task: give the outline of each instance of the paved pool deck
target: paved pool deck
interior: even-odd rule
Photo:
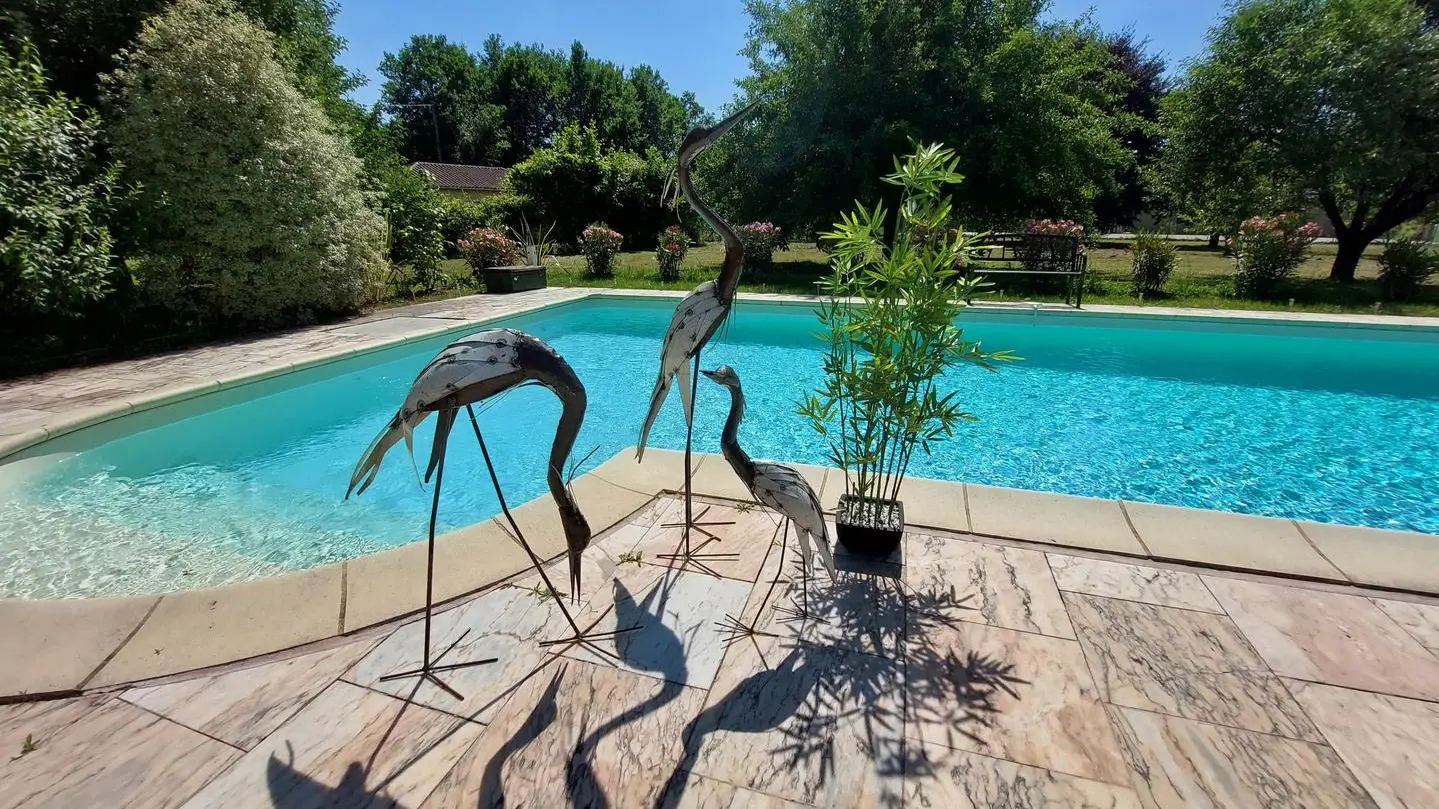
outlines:
[[[0,705],[0,809],[359,807],[683,807],[687,809],[921,807],[952,809],[1415,809],[1439,805],[1439,605],[1358,588],[1144,561],[1104,553],[913,527],[894,559],[864,562],[840,553],[836,578],[815,574],[802,598],[793,538],[781,541],[771,514],[740,501],[711,500],[708,514],[730,558],[680,569],[659,557],[680,543],[681,499],[661,495],[620,519],[587,549],[574,612],[580,626],[636,631],[583,644],[539,645],[568,631],[555,600],[540,595],[531,571],[447,604],[434,620],[434,641],[447,662],[497,660],[443,675],[458,696],[413,680],[383,680],[419,660],[423,625],[405,619],[208,671],[90,689],[75,697]],[[135,659],[168,654],[167,640],[135,637]],[[753,636],[726,631],[734,620],[756,629]],[[557,559],[550,571],[561,582],[566,563]],[[144,673],[129,662],[118,680]]]
[[[417,612],[423,601],[424,544],[415,544],[311,570],[208,589],[108,599],[0,600],[0,700],[71,695],[211,667],[354,634]],[[913,478],[903,491],[909,527],[1145,562],[1152,565],[1277,575],[1314,590],[1385,596],[1429,611],[1439,590],[1439,541],[1431,536]],[[675,296],[671,294],[554,288],[508,296],[474,296],[383,311],[347,322],[245,341],[0,383],[0,459],[52,437],[140,410],[401,343],[430,337],[548,306],[606,294]],[[616,525],[657,496],[683,487],[680,454],[654,450],[640,466],[626,450],[575,482],[576,496],[596,529]],[[467,597],[525,569],[525,559],[494,519],[443,536],[438,543],[437,600]],[[553,505],[542,497],[515,510],[530,541],[547,558],[563,551],[562,534]],[[730,470],[715,456],[700,455],[694,487],[702,495],[735,500],[749,499]],[[1128,315],[1289,321],[1294,315],[1099,307],[1069,316]],[[1366,324],[1377,321],[1390,328],[1439,328],[1439,319],[1348,316],[1304,317],[1307,322]],[[838,471],[806,467],[826,507],[832,507],[843,487]],[[800,296],[745,296],[780,303],[808,304]]]

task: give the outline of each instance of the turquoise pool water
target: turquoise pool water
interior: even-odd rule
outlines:
[[[992,348],[1012,348],[1026,358],[993,374],[966,367],[945,381],[981,420],[929,457],[916,457],[913,475],[1387,528],[1439,532],[1439,334],[1400,330],[1232,325],[1227,323],[970,312],[967,333]],[[12,465],[0,510],[0,596],[42,596],[132,593],[206,585],[341,560],[423,538],[429,498],[402,452],[391,455],[373,487],[359,498],[342,499],[349,474],[360,453],[393,411],[418,370],[450,337],[373,354],[119,420],[46,445],[54,454]],[[583,302],[505,321],[551,341],[572,363],[590,391],[590,412],[578,446],[599,462],[635,442],[672,301],[617,300]],[[824,449],[791,404],[819,381],[820,355],[812,312],[802,307],[742,304],[722,338],[706,351],[706,364],[729,363],[741,373],[751,406],[740,437],[754,456],[823,463]],[[543,467],[559,408],[547,391],[517,390],[481,415],[509,495],[519,503],[543,493]],[[440,519],[446,529],[466,525],[498,511],[473,442],[456,432]],[[696,448],[714,452],[727,403],[715,385],[701,381]],[[654,447],[682,448],[684,437],[677,396],[672,396],[652,435]],[[428,447],[428,423],[416,446]]]

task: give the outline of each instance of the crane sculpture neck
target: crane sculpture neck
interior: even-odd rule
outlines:
[[[738,387],[731,388],[731,408],[721,436],[722,453],[736,473],[745,483],[747,487],[752,487],[757,474],[754,463],[738,442],[738,430],[744,415],[745,402],[742,390]]]
[[[716,282],[717,293],[721,300],[728,303],[733,301],[742,269],[743,251],[742,244],[731,226],[701,199],[691,177],[690,164],[698,150],[686,154],[681,154],[678,163],[678,179],[680,187],[685,197],[704,221],[719,234],[724,245],[724,256],[720,273]]]

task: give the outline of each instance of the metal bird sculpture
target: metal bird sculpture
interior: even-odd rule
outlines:
[[[460,409],[522,386],[536,384],[546,387],[560,399],[562,410],[551,448],[547,478],[548,488],[558,508],[567,543],[572,591],[579,592],[580,559],[593,534],[564,479],[563,469],[583,422],[587,404],[586,390],[568,363],[551,346],[528,334],[508,328],[487,329],[457,340],[445,347],[417,376],[400,409],[370,445],[353,472],[348,492],[361,493],[374,481],[385,454],[403,439],[413,459],[413,430],[432,413],[438,414],[434,442],[425,479],[429,478],[444,457],[447,440]]]
[[[720,236],[724,246],[724,255],[719,276],[714,280],[702,283],[680,302],[673,316],[662,345],[659,370],[637,446],[637,457],[642,460],[649,433],[677,374],[686,423],[691,425],[693,416],[692,385],[690,363],[727,318],[733,304],[742,267],[743,247],[735,231],[699,197],[690,173],[690,165],[700,152],[756,109],[757,102],[753,102],[711,127],[695,127],[686,135],[679,149],[677,173],[679,188],[700,217]]]
[[[777,462],[752,460],[739,444],[738,429],[744,415],[745,401],[739,377],[733,369],[725,364],[715,369],[700,371],[708,378],[729,389],[731,396],[731,408],[721,436],[721,446],[724,457],[759,502],[775,510],[795,524],[805,572],[812,567],[815,548],[831,579],[835,579],[836,573],[822,510],[815,492],[798,471],[791,467]]]

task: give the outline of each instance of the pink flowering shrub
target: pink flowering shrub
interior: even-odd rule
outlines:
[[[623,236],[603,223],[595,223],[586,227],[582,233],[580,247],[586,262],[586,274],[591,277],[613,277],[615,258],[623,242]]]
[[[1071,220],[1063,219],[1031,219],[1026,222],[1026,232],[1038,234],[1070,236],[1079,240],[1079,250],[1084,251],[1084,244],[1085,230],[1084,226]]]
[[[484,269],[512,265],[519,261],[521,253],[519,244],[496,229],[486,227],[474,229],[456,243],[461,254],[466,260],[478,281]]]
[[[1235,291],[1238,296],[1248,298],[1263,297],[1274,293],[1278,286],[1303,260],[1308,248],[1320,234],[1319,227],[1295,212],[1268,217],[1252,217],[1241,224],[1238,233],[1230,242],[1236,264]]]
[[[679,279],[683,262],[688,250],[687,240],[680,225],[671,225],[658,235],[658,244],[655,255],[659,266],[660,280],[665,281],[674,281]]]
[[[787,250],[787,240],[781,228],[770,222],[757,222],[742,225],[737,232],[743,246],[744,264],[745,272],[752,278],[765,275],[773,267],[773,254],[776,249]]]

